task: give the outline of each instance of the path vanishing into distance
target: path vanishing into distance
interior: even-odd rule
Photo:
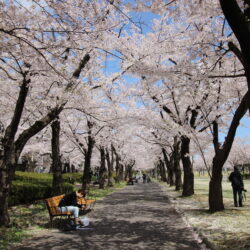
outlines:
[[[77,249],[94,249],[98,250],[103,249],[111,250],[116,249],[132,250],[141,249],[148,249],[152,250],[169,249],[188,249],[192,250],[199,249],[209,249],[199,243],[192,229],[186,225],[180,214],[176,211],[166,195],[157,183],[140,183],[134,185],[128,186],[109,195],[102,200],[97,202],[93,211],[88,214],[90,221],[89,229],[72,231],[60,231],[57,229],[49,230],[41,233],[25,241],[22,246],[16,247],[14,249],[37,249],[35,250],[50,249],[56,250],[63,249],[68,249],[72,250]]]

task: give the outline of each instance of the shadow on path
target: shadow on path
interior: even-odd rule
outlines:
[[[105,249],[109,250],[114,249],[134,249],[158,249],[178,249],[182,250],[187,249],[193,250],[198,249],[202,249],[195,239],[191,229],[187,227],[180,216],[174,209],[166,195],[163,192],[158,184],[154,183],[149,183],[145,184],[137,184],[129,186],[110,195],[101,201],[98,201],[93,212],[88,215],[91,222],[90,229],[76,231],[64,232],[56,230],[34,237],[27,241],[25,245],[14,249],[38,249],[36,250],[45,249],[86,249],[95,250]]]

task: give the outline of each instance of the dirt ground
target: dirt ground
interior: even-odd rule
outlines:
[[[65,231],[57,229],[43,230],[39,231],[33,236],[14,248],[9,248],[9,250],[19,249],[22,250],[34,249],[39,250],[50,249],[57,250],[62,249],[67,250],[81,249],[98,250],[102,249],[113,250],[122,249],[126,250],[133,249],[148,249],[153,250],[168,249],[166,250],[178,249],[183,250],[188,249],[192,250],[199,249],[209,249],[192,229],[186,224],[181,216],[176,211],[166,195],[157,183],[139,183],[134,185],[128,186],[109,195],[102,200],[97,202],[93,211],[88,214],[90,221],[90,226],[83,230]]]

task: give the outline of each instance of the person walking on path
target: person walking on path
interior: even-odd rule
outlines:
[[[234,171],[230,173],[229,180],[231,182],[233,191],[234,202],[234,206],[237,207],[241,207],[243,206],[242,202],[243,198],[242,192],[244,191],[244,185],[241,173],[240,172],[236,166],[234,166]]]

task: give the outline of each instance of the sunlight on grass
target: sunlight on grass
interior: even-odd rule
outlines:
[[[0,250],[6,250],[9,244],[9,242],[18,242],[23,239],[27,236],[27,232],[24,230],[16,228],[7,229],[5,228],[0,228]]]
[[[107,187],[104,189],[100,189],[97,187],[91,189],[90,193],[90,197],[92,196],[98,200],[103,199],[105,196],[110,194],[116,190],[120,188],[122,188],[126,186],[126,182],[120,182],[122,183],[117,183],[113,186],[115,187]]]
[[[233,205],[233,196],[231,184],[228,180],[227,175],[224,174],[222,185],[223,189],[223,199],[226,210],[215,213],[209,213],[208,208],[209,176],[195,176],[195,192],[194,196],[182,198],[181,196],[181,192],[174,191],[174,188],[161,183],[163,188],[171,198],[172,203],[183,212],[185,217],[189,224],[193,226],[203,237],[208,239],[216,249],[250,249],[250,229],[249,222],[250,214],[250,180],[244,180],[245,189],[249,190],[246,194],[246,199],[244,202],[244,207],[240,208],[235,208]]]

